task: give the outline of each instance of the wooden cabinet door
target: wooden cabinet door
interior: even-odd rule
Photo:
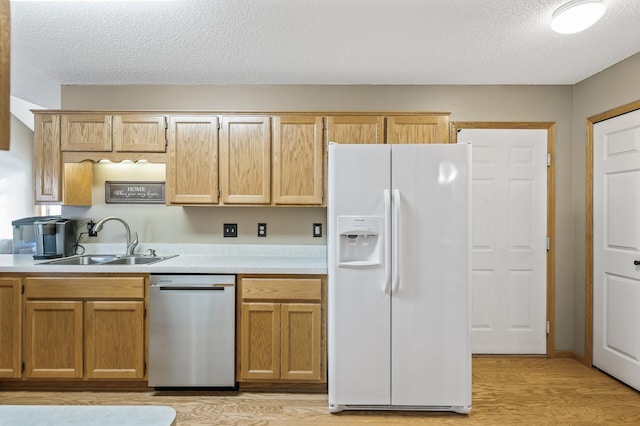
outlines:
[[[449,116],[391,116],[387,118],[387,143],[392,144],[420,144],[443,143],[449,143]]]
[[[90,206],[92,202],[93,164],[91,161],[85,161],[78,163],[63,163],[63,189],[62,204],[68,206]]]
[[[380,144],[384,143],[384,117],[378,116],[330,116],[327,123],[328,137],[328,142],[333,142],[347,144]]]
[[[280,380],[280,303],[242,303],[241,350],[241,365],[240,380],[264,379],[271,380]]]
[[[166,142],[166,117],[163,115],[133,114],[127,115],[114,115],[112,120],[113,122],[113,150],[123,152],[165,152]]]
[[[34,175],[35,203],[49,203],[62,201],[62,164],[60,146],[60,116],[47,114],[35,114],[34,141]]]
[[[218,203],[218,116],[173,116],[169,118],[168,135],[168,150],[166,183],[167,203],[172,204],[209,204]]]
[[[112,119],[111,115],[99,114],[63,114],[61,117],[61,145],[62,151],[112,151]]]
[[[79,301],[27,301],[25,308],[25,341],[24,346],[25,368],[25,377],[30,378],[83,378],[83,303]]]
[[[286,303],[281,305],[281,379],[286,380],[296,380],[313,381],[321,379],[321,304],[299,303]]]
[[[85,305],[85,378],[92,379],[142,379],[144,375],[144,301],[87,301]]]
[[[21,292],[21,279],[17,278],[3,278],[0,278],[0,378],[17,378],[21,377],[21,360],[22,355],[21,348],[22,314],[21,303],[22,299]]]
[[[220,166],[222,202],[226,204],[270,204],[271,154],[271,124],[270,117],[231,116],[222,118],[222,135],[220,145]]]
[[[295,204],[318,205],[322,204],[323,193],[323,144],[322,117],[304,116],[279,116],[274,118],[273,159],[273,191],[275,204]]]

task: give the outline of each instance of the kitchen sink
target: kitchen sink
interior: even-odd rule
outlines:
[[[37,263],[40,265],[79,265],[83,266],[92,265],[141,265],[154,263],[178,256],[177,255],[159,256],[135,255],[80,255],[78,256],[74,256]]]
[[[114,265],[131,265],[148,264],[158,262],[174,256],[157,257],[149,256],[126,256],[122,256],[104,263]]]

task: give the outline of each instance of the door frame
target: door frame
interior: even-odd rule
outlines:
[[[555,350],[555,122],[469,122],[457,121],[450,124],[450,143],[457,143],[457,135],[459,130],[465,129],[542,129],[547,130],[547,151],[548,155],[547,180],[547,235],[549,242],[546,258],[546,314],[548,327],[546,338],[546,353],[547,357],[558,356]]]
[[[582,362],[591,368],[593,360],[593,146],[594,142],[593,137],[593,130],[594,124],[634,111],[640,110],[640,100],[632,102],[587,118],[586,163],[586,204],[585,233],[586,237],[585,248],[585,327],[584,358]]]

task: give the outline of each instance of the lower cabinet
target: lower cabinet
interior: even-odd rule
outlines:
[[[281,379],[288,380],[319,381],[322,377],[321,364],[321,305],[317,303],[283,303],[281,307]]]
[[[144,301],[92,301],[85,302],[84,353],[85,377],[91,379],[142,379],[144,375]]]
[[[318,278],[241,277],[240,282],[240,313],[239,342],[240,346],[239,367],[239,382],[259,381],[325,383],[326,379],[325,330],[323,316],[325,302],[324,279]]]
[[[26,379],[145,379],[145,277],[81,277],[25,277],[25,298],[24,359]]]
[[[22,278],[0,277],[0,378],[21,378],[21,344],[22,340],[21,327],[22,310],[21,305],[22,300],[21,291]]]
[[[83,301],[26,301],[25,306],[25,378],[83,378]]]

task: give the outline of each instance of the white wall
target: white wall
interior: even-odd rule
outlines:
[[[34,212],[33,177],[33,132],[12,115],[10,123],[11,127],[11,145],[9,151],[0,151],[0,239],[12,239],[11,221],[28,216],[33,216]]]
[[[129,86],[62,86],[62,109],[179,110],[275,111],[449,111],[453,121],[540,121],[556,123],[556,295],[556,349],[573,349],[574,302],[572,271],[572,133],[572,86],[323,86],[293,85],[271,86],[267,85],[225,86],[133,85]],[[180,232],[207,229],[210,221],[223,221],[246,214],[250,229],[259,216],[268,215],[269,233],[275,228],[274,237],[307,243],[315,242],[308,234],[312,220],[325,220],[325,209],[269,209],[237,208],[229,212],[226,207],[194,208],[168,207],[157,211],[149,222],[170,218]],[[218,222],[212,225],[208,238],[217,242],[220,227]],[[103,208],[97,216],[116,211],[129,214],[110,205]],[[81,213],[94,215],[93,210]],[[174,233],[168,224],[167,233]],[[175,208],[182,213],[172,213]],[[182,238],[182,234],[170,238]]]
[[[118,216],[127,221],[132,231],[138,232],[140,243],[264,244],[326,244],[326,237],[316,238],[312,236],[313,223],[325,223],[326,208],[298,208],[203,206],[184,207],[180,206],[166,206],[162,204],[106,204],[105,199],[105,181],[165,181],[165,164],[139,163],[98,163],[93,165],[92,207],[75,207],[63,206],[63,216],[68,218],[91,219],[95,222],[106,216]],[[90,238],[86,235],[82,236],[81,243],[124,243],[125,239],[124,227],[119,222],[107,222],[97,238]],[[238,223],[238,238],[222,238],[223,223]],[[257,238],[257,222],[267,223],[267,238]]]
[[[574,334],[575,350],[584,356],[585,334],[585,285],[586,281],[585,272],[586,262],[585,258],[586,246],[585,229],[586,207],[585,203],[586,185],[586,130],[587,118],[635,101],[640,100],[640,54],[637,54],[583,81],[574,86],[573,115],[573,130],[574,195],[573,202],[575,210],[573,217],[574,250],[573,255],[573,268],[575,303],[575,321]]]

